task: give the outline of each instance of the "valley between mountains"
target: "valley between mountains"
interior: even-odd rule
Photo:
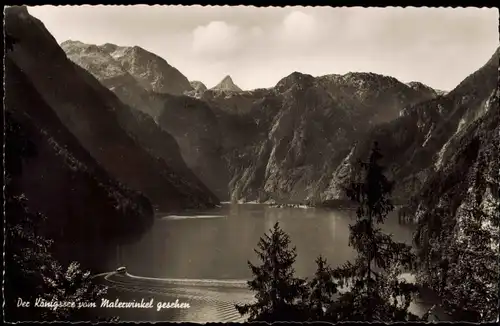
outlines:
[[[436,90],[417,81],[405,83],[392,77],[366,72],[315,76],[293,71],[271,88],[242,90],[231,76],[226,76],[212,89],[198,81],[191,81],[163,58],[138,46],[128,47],[107,43],[99,46],[69,39],[59,45],[40,20],[30,15],[25,7],[11,7],[5,10],[5,31],[8,43],[5,61],[6,166],[9,171],[7,191],[14,196],[26,196],[29,208],[48,217],[47,234],[54,239],[58,257],[63,260],[77,259],[85,266],[101,269],[98,250],[117,241],[131,242],[152,225],[156,211],[171,213],[216,207],[222,202],[284,204],[328,205],[346,200],[343,189],[357,173],[357,161],[367,159],[374,140],[380,145],[388,178],[396,181],[393,199],[418,228],[417,237],[432,249],[438,236],[434,216],[446,209],[446,217],[439,222],[447,240],[452,242],[459,236],[464,207],[473,201],[486,212],[493,211],[500,205],[500,168],[499,49],[481,66],[450,91]],[[436,276],[429,271],[427,277],[430,283]]]
[[[157,123],[150,127],[169,133],[177,140],[184,160],[193,171],[221,200],[270,202],[315,203],[342,198],[341,189],[356,160],[366,157],[373,139],[382,144],[393,178],[399,179],[395,196],[402,205],[420,200],[419,195],[432,179],[439,179],[454,154],[474,138],[480,128],[493,139],[498,128],[495,104],[497,98],[498,50],[486,64],[468,77],[451,92],[435,90],[419,82],[403,83],[394,78],[371,73],[353,73],[315,77],[297,72],[283,78],[273,88],[242,91],[228,75],[218,85],[211,89],[196,81],[186,84],[186,78],[163,59],[139,47],[121,47],[109,44],[100,46],[67,40],[61,44],[69,59],[87,70],[126,103],[140,112],[145,112]],[[498,147],[484,138],[478,146],[478,154],[488,145],[493,156]],[[160,88],[155,85],[161,82],[172,86]],[[488,127],[480,121],[493,121]],[[132,100],[139,97],[143,102]]]

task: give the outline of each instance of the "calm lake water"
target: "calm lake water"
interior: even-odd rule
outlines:
[[[333,268],[355,257],[355,252],[348,246],[349,224],[353,222],[355,211],[336,211],[314,208],[273,208],[266,205],[252,204],[229,204],[213,210],[201,212],[191,212],[184,215],[166,216],[157,219],[151,230],[143,236],[140,241],[131,245],[124,245],[117,250],[117,266],[126,266],[130,274],[160,278],[217,279],[248,279],[252,276],[246,261],[258,262],[254,251],[260,238],[278,222],[284,231],[290,235],[292,245],[296,247],[298,253],[295,269],[298,276],[312,276],[315,271],[315,258],[321,254],[326,258]],[[406,225],[400,225],[395,214],[388,218],[383,227],[385,232],[392,233],[395,240],[411,243],[412,229]]]
[[[292,245],[296,247],[298,256],[295,265],[296,275],[303,277],[313,276],[316,267],[315,260],[321,253],[333,268],[355,258],[355,251],[348,246],[349,226],[355,215],[355,211],[335,211],[316,208],[273,208],[266,205],[252,204],[226,204],[219,208],[201,212],[187,212],[182,215],[159,216],[154,225],[138,242],[116,248],[116,258],[109,262],[112,269],[125,265],[130,276],[116,274],[107,279],[114,286],[107,297],[112,300],[118,298],[123,301],[129,301],[154,298],[155,302],[177,300],[190,303],[190,309],[169,309],[158,311],[154,309],[105,309],[104,315],[119,316],[121,320],[147,321],[168,321],[220,322],[245,321],[234,308],[235,303],[247,303],[253,300],[254,294],[247,289],[245,281],[252,277],[247,260],[260,264],[254,251],[260,238],[278,222],[284,231],[290,235]],[[385,232],[393,234],[394,240],[411,244],[413,229],[407,225],[400,225],[396,214],[389,217],[383,227]],[[414,302],[409,310],[420,315],[429,305]]]

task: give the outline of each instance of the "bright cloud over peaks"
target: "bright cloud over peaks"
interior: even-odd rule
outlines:
[[[191,80],[201,80],[207,85],[215,85],[228,73],[239,87],[247,89],[274,86],[280,79],[294,71],[317,75],[355,71],[373,72],[392,76],[405,82],[417,80],[439,89],[450,90],[485,63],[499,46],[498,21],[498,10],[491,8],[437,8],[287,7],[283,8],[239,6],[235,7],[169,6],[38,6],[29,8],[29,12],[41,20],[59,42],[71,39],[95,44],[112,43],[123,45],[138,45],[163,57]]]
[[[315,40],[319,31],[316,20],[312,15],[304,13],[300,11],[293,11],[286,16],[283,21],[283,29],[284,35],[287,39],[289,41],[296,43],[301,43]]]
[[[213,21],[205,25],[196,27],[193,33],[192,47],[194,52],[199,55],[205,55],[217,57],[222,57],[230,54],[237,49],[239,38],[238,40],[239,27],[230,25],[223,21]]]

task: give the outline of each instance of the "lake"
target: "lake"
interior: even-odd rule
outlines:
[[[291,243],[297,249],[297,259],[295,265],[296,275],[303,277],[312,277],[316,269],[315,260],[319,254],[323,255],[332,267],[336,267],[355,257],[355,251],[348,246],[349,224],[353,222],[356,213],[350,210],[338,211],[319,208],[275,208],[259,204],[225,204],[218,208],[200,212],[192,211],[179,215],[159,214],[153,226],[137,243],[119,246],[116,251],[116,256],[110,266],[126,266],[127,272],[139,278],[111,278],[120,290],[120,294],[114,294],[124,300],[141,300],[140,293],[166,298],[192,301],[191,308],[186,310],[172,309],[168,312],[162,311],[161,315],[155,311],[139,314],[128,309],[119,312],[123,320],[169,320],[202,322],[215,321],[243,321],[232,306],[235,301],[247,302],[253,298],[253,294],[246,289],[245,280],[253,277],[246,261],[258,263],[257,256],[254,251],[260,238],[278,222],[283,230],[290,235]],[[399,224],[397,214],[392,214],[383,226],[383,231],[393,234],[394,240],[411,244],[412,238],[412,226]],[[228,282],[231,286],[222,286]]]
[[[349,226],[355,214],[355,211],[337,211],[315,208],[272,208],[267,205],[251,204],[226,204],[219,208],[202,212],[192,212],[181,215],[159,217],[152,228],[137,243],[122,246],[117,253],[117,266],[126,266],[130,274],[163,278],[215,279],[247,279],[252,276],[247,265],[248,259],[255,262],[257,257],[254,251],[260,238],[278,222],[284,231],[290,235],[291,242],[297,249],[296,273],[300,276],[312,276],[315,270],[314,260],[321,253],[333,267],[337,266],[354,257],[355,251],[348,246]],[[393,234],[395,240],[411,243],[412,229],[408,226],[399,224],[395,214],[384,223],[384,231]]]

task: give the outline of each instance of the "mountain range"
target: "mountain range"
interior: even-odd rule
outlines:
[[[151,87],[147,86],[134,92],[140,82],[132,83],[131,76],[123,74],[123,69],[103,69],[94,62],[109,62],[109,57],[104,48],[109,46],[83,45],[79,42],[67,41],[61,45],[71,60],[87,69],[125,102],[142,112],[149,112],[161,128],[174,136],[180,145],[186,163],[208,187],[222,199],[249,201],[253,200],[296,201],[313,198],[322,188],[326,187],[324,175],[330,173],[345,156],[352,142],[359,139],[370,126],[396,118],[404,107],[439,96],[428,87],[411,87],[391,77],[367,73],[351,73],[344,75],[328,75],[316,78],[306,74],[295,72],[279,81],[274,88],[242,91],[228,75],[214,88],[206,90],[202,83],[191,83],[199,89],[191,95],[194,99],[150,92]],[[149,102],[141,104],[133,98],[147,98]],[[189,115],[189,124],[184,124],[185,115]],[[149,80],[161,78],[149,76]],[[157,71],[150,74],[162,74]]]
[[[422,189],[429,187],[430,180],[444,178],[450,160],[471,143],[477,127],[493,137],[498,130],[497,108],[492,104],[497,101],[499,52],[498,48],[489,61],[477,71],[469,76],[454,89],[446,94],[410,107],[401,112],[401,116],[394,120],[373,128],[365,139],[352,147],[351,154],[337,171],[332,182],[334,186],[342,183],[341,179],[348,180],[351,175],[346,171],[355,172],[351,167],[356,160],[366,156],[373,141],[378,141],[387,159],[386,163],[394,179],[398,181],[396,192],[403,203],[421,196]],[[486,145],[497,152],[493,142],[483,139],[477,151],[481,151],[481,147]],[[338,196],[334,191],[326,194],[333,197]],[[467,174],[468,167],[464,166],[462,173]],[[428,191],[437,192],[436,188],[431,187]],[[475,162],[477,153],[470,159]]]
[[[30,15],[25,7],[9,7],[5,13],[5,31],[11,43],[6,54],[5,91],[6,112],[12,124],[16,126],[14,135],[22,135],[20,142],[33,144],[35,154],[23,161],[22,173],[13,175],[12,186],[13,191],[27,197],[32,209],[47,216],[55,237],[63,250],[70,251],[75,248],[64,244],[90,243],[89,239],[97,237],[108,240],[122,236],[132,236],[152,224],[153,207],[166,212],[190,208],[213,207],[219,203],[218,198],[191,172],[182,159],[177,143],[168,133],[149,128],[156,125],[151,117],[128,106],[121,101],[88,72],[68,59],[65,53],[40,21]],[[88,261],[90,251],[83,249],[80,261]],[[82,237],[88,241],[74,241]]]
[[[439,207],[448,206],[457,220],[462,205],[474,191],[480,192],[483,205],[498,202],[498,160],[499,148],[498,71],[499,51],[484,65],[449,92],[436,90],[420,82],[403,83],[395,78],[372,73],[356,72],[315,77],[294,71],[271,88],[246,91],[240,89],[228,75],[211,90],[199,81],[190,81],[162,58],[138,46],[125,47],[107,43],[99,46],[75,41],[65,41],[59,46],[40,21],[34,18],[22,7],[12,7],[6,11],[6,33],[16,41],[7,55],[6,84],[20,85],[32,94],[29,104],[17,89],[7,89],[7,110],[23,129],[30,130],[37,147],[44,148],[43,155],[33,160],[46,169],[51,165],[73,171],[68,160],[81,162],[87,179],[75,183],[77,193],[89,187],[111,189],[130,201],[138,195],[141,204],[130,211],[151,211],[151,203],[166,211],[213,206],[222,201],[296,202],[318,204],[344,198],[342,189],[357,172],[357,161],[366,159],[374,141],[379,142],[390,179],[396,180],[394,199],[415,214],[415,221],[420,224]],[[32,178],[42,175],[55,185],[66,181],[44,173],[26,172],[19,180],[19,189],[29,189],[29,197],[45,198],[36,207],[51,214],[50,198],[66,195],[61,187],[42,195],[39,187],[32,186]],[[106,210],[113,210],[108,202],[102,202]],[[57,154],[62,145],[64,156]]]

